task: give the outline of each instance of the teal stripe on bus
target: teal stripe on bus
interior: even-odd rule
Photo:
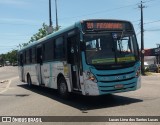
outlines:
[[[116,82],[98,82],[98,84],[97,82],[98,86],[108,87],[106,86],[110,87],[108,86],[113,86],[117,84],[125,84],[123,85],[131,83],[137,83],[137,78],[132,78],[134,79],[124,81]]]

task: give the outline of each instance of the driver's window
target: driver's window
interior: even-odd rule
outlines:
[[[125,37],[117,41],[117,50],[123,52],[132,52],[132,46],[130,42],[129,37]]]
[[[128,37],[126,37],[122,39],[122,48],[121,48],[123,52],[127,52],[130,51],[129,48],[128,44],[129,42]]]
[[[96,49],[96,40],[94,40],[86,42],[86,50],[95,49]]]

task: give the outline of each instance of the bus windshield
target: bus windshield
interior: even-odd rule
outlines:
[[[136,38],[134,34],[135,33],[115,32],[111,32],[113,33],[97,34],[88,34],[84,36],[85,45],[86,51],[85,49],[86,55],[86,59],[88,64],[94,65],[115,64],[124,63],[135,62],[138,57],[138,48]]]

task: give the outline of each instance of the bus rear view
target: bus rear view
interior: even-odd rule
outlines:
[[[83,37],[81,43],[83,47],[81,54],[82,54],[83,76],[83,80],[81,80],[82,90],[83,95],[100,95],[114,93],[130,91],[136,90],[141,87],[140,67],[139,50],[135,33],[134,29],[131,23],[127,21],[113,20],[87,20],[81,22]]]

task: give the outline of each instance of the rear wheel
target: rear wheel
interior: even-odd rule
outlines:
[[[68,98],[69,96],[68,88],[67,85],[66,81],[62,76],[58,81],[58,91],[61,97],[64,98]]]

